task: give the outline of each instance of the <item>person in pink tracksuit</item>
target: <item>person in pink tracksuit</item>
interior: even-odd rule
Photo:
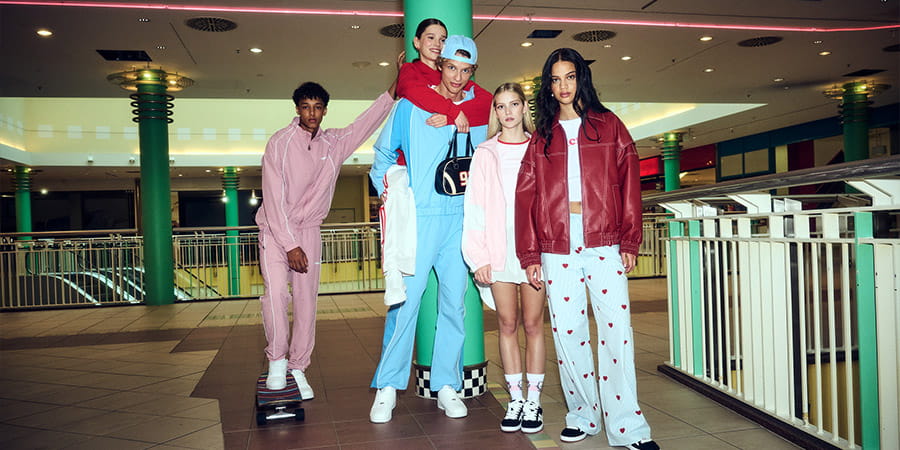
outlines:
[[[268,389],[284,389],[287,371],[291,369],[304,401],[313,398],[314,394],[303,372],[309,365],[315,339],[315,319],[320,270],[321,247],[320,226],[329,211],[341,165],[363,142],[369,138],[388,115],[394,103],[394,84],[348,126],[341,129],[319,129],[327,110],[329,95],[318,83],[305,82],[293,92],[293,98],[298,116],[286,127],[274,133],[268,142],[262,160],[262,179],[263,203],[255,217],[259,227],[260,267],[265,283],[265,294],[260,297],[264,329],[268,345],[265,350],[269,365],[267,383]],[[293,327],[289,326],[288,304],[293,301]]]

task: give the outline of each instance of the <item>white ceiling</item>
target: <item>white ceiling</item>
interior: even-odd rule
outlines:
[[[479,48],[478,82],[488,89],[506,81],[520,81],[538,75],[545,56],[556,47],[573,47],[591,60],[595,82],[603,100],[618,103],[752,103],[765,105],[722,118],[691,124],[685,147],[703,145],[837,115],[838,103],[823,96],[822,89],[857,79],[843,75],[865,68],[885,71],[865,78],[893,86],[873,99],[873,107],[900,101],[900,57],[881,49],[900,43],[900,0],[768,0],[746,1],[698,0],[494,0],[474,0],[474,35]],[[21,5],[0,0],[0,97],[125,97],[125,92],[105,81],[108,74],[144,65],[103,60],[96,49],[144,50],[153,58],[152,66],[190,76],[197,84],[175,95],[182,98],[288,98],[296,85],[305,80],[319,80],[337,99],[372,99],[397,75],[394,66],[380,67],[377,62],[395,60],[403,40],[380,35],[380,28],[402,21],[397,17],[297,14],[299,8],[320,11],[349,11],[402,12],[401,1],[312,0],[308,1],[250,0],[192,0],[158,3],[171,9],[146,9],[147,2],[119,1],[117,5],[142,7],[128,8]],[[219,33],[200,32],[185,26],[185,19],[203,16],[223,17],[238,23],[236,30]],[[714,28],[701,25],[835,29],[894,26],[882,30],[825,32]],[[573,34],[590,30],[611,30],[618,35],[602,43],[574,42]],[[738,41],[761,36],[780,36],[784,40],[771,46],[755,48],[739,47]],[[533,29],[562,29],[556,39],[533,39],[530,49],[519,46]],[[613,24],[609,21],[680,23],[680,27]],[[643,157],[656,152],[652,138],[638,142]],[[285,12],[238,12],[240,8],[289,8]],[[52,29],[55,35],[46,40],[35,35],[36,28]],[[227,11],[173,10],[193,6],[203,9],[226,7]],[[249,47],[262,47],[262,54],[250,54]],[[698,41],[701,35],[714,36],[711,42]],[[531,22],[506,18],[531,16]],[[832,52],[828,57],[816,54],[823,49]],[[498,17],[493,22],[479,17]]]

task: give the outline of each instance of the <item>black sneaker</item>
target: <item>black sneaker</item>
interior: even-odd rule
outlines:
[[[523,409],[521,427],[521,431],[525,433],[537,433],[543,430],[542,407],[535,402],[531,401],[526,401]]]
[[[637,450],[658,450],[661,448],[652,440],[642,440],[631,444],[626,448]]]
[[[567,427],[561,432],[560,436],[560,440],[568,443],[577,442],[583,440],[586,436],[586,432],[583,431],[577,428],[573,428]]]
[[[523,408],[526,402],[520,398],[509,402],[506,414],[501,422],[501,430],[505,432],[513,432],[518,431],[522,428]]]

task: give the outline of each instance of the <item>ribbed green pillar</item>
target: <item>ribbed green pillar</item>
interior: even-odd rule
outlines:
[[[239,180],[237,169],[233,167],[225,167],[223,171],[222,180],[225,193],[225,221],[227,227],[236,227],[239,225],[238,214],[238,190]],[[239,230],[226,230],[226,242],[228,258],[228,279],[229,295],[234,296],[240,295],[240,257],[239,234]]]
[[[690,259],[691,298],[690,301],[691,313],[693,368],[694,376],[703,377],[703,343],[702,336],[703,332],[702,297],[700,246],[698,240],[691,240],[689,245]],[[688,235],[692,238],[699,238],[701,234],[700,221],[696,220],[692,220],[688,222]]]
[[[14,171],[15,202],[16,224],[16,232],[32,232],[31,197],[31,169],[23,166],[15,166]],[[30,240],[30,236],[23,236],[18,240]]]
[[[448,35],[459,35],[472,36],[472,0],[447,0],[439,2],[432,0],[404,0],[404,23],[407,61],[413,61],[418,55],[412,43],[418,23],[427,18],[437,18],[444,22],[448,29]],[[478,293],[470,279],[465,299],[465,330],[466,336],[463,352],[463,366],[469,366],[485,362],[482,304]],[[416,346],[416,363],[422,366],[430,366],[432,362],[433,347],[437,317],[437,283],[433,272],[429,278],[429,283],[423,296],[417,325]]]
[[[680,188],[680,157],[682,137],[682,133],[675,133],[673,132],[664,134],[662,153],[662,157],[664,164],[664,180],[666,192],[676,190]]]
[[[845,161],[852,161],[868,159],[869,155],[868,142],[868,87],[866,82],[852,82],[842,85],[843,91],[841,107],[841,112],[843,128],[843,137]]]
[[[681,338],[680,323],[679,300],[678,243],[676,240],[670,240],[668,257],[669,267],[669,273],[668,278],[670,283],[671,301],[670,312],[671,310],[671,319],[672,339],[671,346],[673,350],[673,365],[679,369],[683,369],[681,362],[681,351],[680,342]],[[668,223],[669,229],[669,238],[676,238],[684,236],[684,223],[672,221]]]
[[[141,201],[142,231],[144,238],[144,275],[145,303],[155,305],[174,303],[174,277],[169,166],[168,131],[170,101],[172,97],[167,95],[165,71],[151,69],[141,70],[137,86],[137,92],[133,106],[137,107],[139,128],[141,176]]]
[[[865,380],[860,386],[861,443],[864,449],[880,449],[879,379],[878,370],[876,323],[874,249],[873,244],[859,243],[859,239],[871,239],[873,235],[873,218],[871,212],[855,212],[854,217],[856,242],[855,246],[856,254],[857,321],[857,327],[859,334],[858,352],[859,358],[859,372],[860,380]]]

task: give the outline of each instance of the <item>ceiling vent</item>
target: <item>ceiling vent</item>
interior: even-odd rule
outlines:
[[[379,33],[385,36],[393,38],[403,38],[405,34],[404,26],[401,22],[401,24],[392,24],[384,27],[379,30]]]
[[[883,48],[882,50],[886,52],[900,52],[900,44],[895,44]]]
[[[97,51],[106,61],[135,61],[150,62],[152,60],[146,52],[142,50],[98,50]]]
[[[237,24],[231,20],[215,17],[196,17],[185,20],[185,24],[189,27],[198,31],[211,32],[224,32],[233,30],[237,28]]]
[[[745,47],[762,47],[774,44],[781,42],[784,38],[777,36],[762,36],[764,37],[759,37],[748,39],[738,42],[738,46]]]
[[[540,39],[549,39],[556,38],[559,34],[563,31],[561,30],[537,29],[535,29],[525,38]]]
[[[605,30],[590,30],[573,35],[573,40],[581,42],[598,42],[605,41],[611,39],[616,36],[616,32]]]

